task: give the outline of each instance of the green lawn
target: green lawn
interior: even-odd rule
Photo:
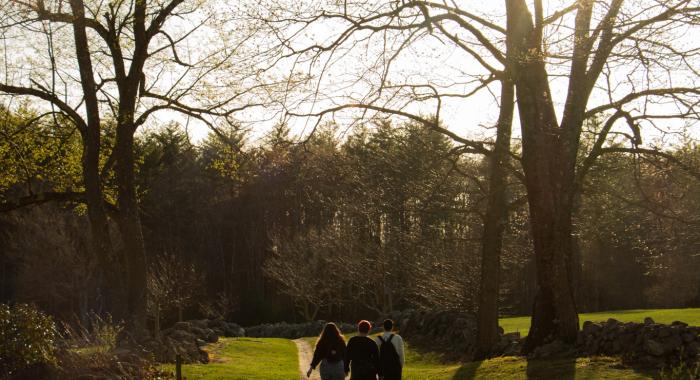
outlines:
[[[183,365],[183,378],[190,380],[204,379],[209,380],[261,380],[265,379],[298,380],[299,374],[296,345],[291,341],[286,339],[266,338],[221,338],[218,343],[209,345],[210,364],[199,364]],[[163,369],[174,372],[174,365],[164,365]]]
[[[407,361],[403,379],[408,380],[489,380],[493,379],[500,380],[547,380],[551,379],[564,380],[582,380],[586,379],[617,380],[630,380],[653,379],[651,373],[641,373],[621,366],[618,359],[602,357],[596,358],[561,359],[553,360],[534,360],[530,361],[521,357],[505,357],[470,363],[441,363],[436,357],[421,355],[409,349],[407,353]]]
[[[638,380],[655,378],[649,373],[640,373],[622,366],[619,359],[607,357],[528,361],[524,358],[518,357],[506,357],[477,362],[463,363],[445,362],[436,353],[424,353],[414,350],[410,345],[406,343],[406,366],[404,370],[403,380],[469,380],[473,379],[484,380],[540,380],[589,380],[599,379],[604,380]],[[316,337],[304,338],[313,346],[316,341]],[[346,338],[353,335],[349,333]]]
[[[639,372],[621,365],[618,359],[605,357],[549,360],[529,360],[521,357],[506,357],[477,362],[467,363],[444,362],[437,354],[419,352],[406,345],[406,366],[404,370],[404,380],[434,380],[485,379],[508,380],[522,379],[533,380],[540,379],[587,380],[601,379],[618,380],[652,379],[659,377],[649,372]],[[248,379],[255,380],[269,379],[282,380],[299,378],[296,347],[292,341],[284,339],[256,338],[222,338],[218,343],[209,345],[211,363],[204,365],[200,364],[183,366],[183,376],[190,380]],[[647,315],[660,323],[669,323],[678,320],[694,325],[700,325],[700,309],[669,309],[665,310],[628,310],[581,314],[580,320],[602,321],[613,318],[623,321],[632,321],[641,322]],[[529,329],[530,317],[510,317],[501,319],[500,324],[508,332],[518,331],[525,335]],[[313,348],[317,337],[306,338]],[[164,365],[164,369],[173,371],[173,365]]]
[[[655,322],[669,324],[675,321],[682,321],[691,325],[700,326],[700,308],[689,309],[660,309],[638,310],[630,310],[610,311],[591,313],[584,313],[579,315],[579,319],[581,323],[588,320],[593,321],[603,321],[612,318],[625,322],[642,322],[645,317],[651,317]],[[523,337],[529,332],[530,319],[529,315],[524,317],[509,317],[500,319],[500,324],[506,332],[520,332]]]

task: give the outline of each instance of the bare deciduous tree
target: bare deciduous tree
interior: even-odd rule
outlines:
[[[572,215],[580,180],[597,156],[620,149],[608,144],[619,136],[629,136],[629,153],[651,153],[659,150],[655,147],[641,148],[642,131],[665,131],[675,125],[697,120],[697,70],[698,46],[682,36],[696,30],[700,10],[694,2],[686,0],[631,2],[620,0],[609,2],[587,0],[561,1],[554,10],[545,9],[542,1],[506,0],[502,5],[494,4],[477,9],[467,4],[420,1],[378,3],[362,1],[332,4],[313,14],[276,11],[272,27],[296,26],[291,34],[278,33],[286,54],[296,56],[316,74],[314,95],[296,102],[302,108],[291,115],[321,117],[349,109],[362,109],[365,113],[384,112],[416,120],[447,134],[478,152],[485,144],[467,140],[431,121],[444,118],[443,102],[453,97],[467,101],[496,81],[513,84],[520,118],[524,180],[527,189],[538,276],[538,293],[533,311],[532,327],[526,347],[528,351],[557,338],[572,343],[579,327],[572,285],[573,258]],[[453,67],[474,69],[449,71],[459,78],[446,82],[442,77],[411,75],[423,61],[421,38],[436,38],[452,49],[461,49],[462,55],[450,56]],[[353,57],[351,51],[358,51],[363,63],[359,72],[347,82],[324,80],[345,55]],[[499,286],[492,283],[482,288],[486,314],[480,321],[480,329],[488,329],[481,337],[487,345],[495,336],[494,290]],[[583,122],[592,116],[607,119],[601,130],[594,131],[597,140],[579,168],[578,161]],[[297,38],[300,30],[310,30],[325,22],[336,32],[316,38]],[[411,63],[402,66],[396,62],[412,45],[416,50]],[[433,105],[433,118],[421,118],[415,113],[428,103]],[[501,122],[505,119],[509,95],[501,98]],[[498,270],[497,261],[486,261],[486,274]],[[489,247],[484,239],[484,258],[499,249]],[[445,65],[432,61],[428,70]],[[496,209],[492,223],[497,226],[499,218]],[[489,228],[494,238],[500,228]],[[499,197],[496,183],[493,201]],[[481,281],[499,281],[496,276]]]
[[[162,2],[127,0],[107,3],[89,0],[53,1],[16,0],[3,5],[5,11],[0,28],[4,36],[1,91],[7,94],[36,98],[47,103],[47,117],[60,113],[68,118],[81,133],[83,144],[83,165],[84,200],[88,205],[94,251],[100,262],[115,317],[127,319],[127,332],[138,338],[145,328],[147,267],[134,180],[134,133],[157,112],[168,110],[216,129],[217,120],[232,122],[235,113],[267,103],[258,72],[253,62],[263,62],[267,56],[262,52],[244,46],[256,33],[246,25],[232,25],[233,20],[240,21],[233,6],[232,13],[223,19],[223,11],[229,4],[176,0]],[[116,251],[107,227],[108,219],[105,204],[104,179],[113,170],[115,174],[116,200],[113,216],[118,226],[123,249]],[[114,121],[116,132],[114,146],[109,149],[102,138],[105,122]]]
[[[280,291],[290,297],[301,315],[306,321],[314,321],[321,308],[342,303],[341,296],[342,281],[340,277],[344,268],[340,265],[337,252],[333,253],[335,246],[333,236],[326,233],[312,231],[304,236],[294,237],[293,239],[285,238],[277,232],[272,238],[272,247],[273,255],[266,260],[264,266],[265,274],[280,285]]]
[[[188,307],[196,303],[195,299],[202,294],[203,276],[194,265],[183,262],[175,256],[170,254],[163,254],[155,258],[150,265],[147,282],[148,290],[148,312],[154,320],[154,332],[157,338],[160,333],[160,321],[163,313],[174,309],[177,313],[178,321],[183,321],[183,311]]]

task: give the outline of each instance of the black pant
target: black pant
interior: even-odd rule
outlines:
[[[376,374],[366,373],[357,373],[353,371],[351,371],[351,373],[350,380],[377,380],[377,378]]]
[[[371,363],[362,361],[357,362],[353,361],[351,364],[351,380],[377,380],[376,369]]]

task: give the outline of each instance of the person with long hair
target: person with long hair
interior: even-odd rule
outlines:
[[[308,377],[320,362],[320,376],[322,380],[343,380],[345,377],[344,364],[343,360],[346,352],[346,344],[343,336],[337,326],[333,323],[326,323],[316,344],[312,361],[306,377]]]

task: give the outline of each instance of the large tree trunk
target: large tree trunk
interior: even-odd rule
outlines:
[[[89,130],[84,139],[82,161],[83,178],[85,187],[88,220],[90,225],[90,237],[91,249],[97,260],[100,277],[99,286],[104,298],[107,309],[114,320],[119,321],[127,316],[125,295],[123,291],[124,287],[120,262],[116,259],[109,231],[109,221],[105,210],[98,164],[99,158],[99,130],[95,131]]]
[[[75,42],[76,54],[85,102],[87,128],[81,131],[83,144],[82,161],[83,174],[91,233],[91,247],[97,258],[103,281],[102,289],[106,299],[108,308],[114,318],[118,320],[125,316],[125,306],[120,279],[120,271],[115,269],[114,253],[109,233],[109,226],[104,204],[99,166],[99,161],[101,142],[101,121],[91,58],[88,43],[83,0],[71,0],[70,4],[71,10],[75,19],[72,25]]]
[[[120,124],[117,131],[115,151],[116,157],[116,176],[118,195],[118,205],[119,209],[118,224],[124,247],[124,258],[125,262],[127,306],[129,311],[126,327],[127,333],[132,338],[139,339],[146,335],[147,266],[144,243],[138,211],[138,203],[136,195],[134,176],[134,130],[129,123]]]
[[[554,340],[560,340],[571,343],[575,341],[578,330],[578,317],[572,287],[569,261],[572,250],[572,214],[575,190],[574,182],[575,164],[572,159],[569,135],[558,125],[550,90],[541,46],[542,38],[540,26],[535,24],[524,0],[506,0],[508,21],[509,57],[513,63],[512,72],[515,84],[523,138],[522,159],[528,198],[537,272],[537,288],[530,331],[524,349],[527,353],[541,345]]]
[[[578,330],[578,317],[574,298],[569,261],[572,249],[571,212],[572,205],[569,200],[571,191],[561,177],[551,172],[533,174],[534,179],[527,181],[533,238],[535,246],[535,259],[537,271],[537,291],[530,330],[525,347],[526,352],[538,346],[557,339],[570,343],[575,341]],[[556,156],[547,158],[545,154],[538,154],[528,160],[534,161],[524,165],[527,171],[538,171],[531,166],[538,166],[543,161],[550,161],[550,166],[556,167]],[[522,154],[525,156],[525,147]]]
[[[503,233],[508,222],[508,208],[506,196],[506,176],[505,171],[509,157],[512,121],[514,110],[514,91],[513,84],[505,78],[502,82],[501,97],[501,106],[497,128],[497,134],[494,149],[490,157],[489,170],[489,190],[486,214],[482,239],[481,264],[481,272],[477,327],[477,357],[483,358],[489,355],[492,349],[498,342],[498,306],[502,242]]]

